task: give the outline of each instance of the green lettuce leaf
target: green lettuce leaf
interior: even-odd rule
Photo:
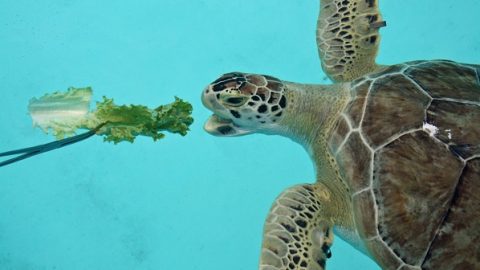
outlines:
[[[67,92],[56,92],[52,94],[47,94],[37,99],[30,100],[29,109],[34,125],[45,131],[53,134],[58,139],[73,135],[79,129],[93,129],[104,124],[96,133],[104,136],[105,141],[117,143],[124,141],[133,142],[138,135],[152,137],[154,141],[164,138],[164,132],[176,133],[185,136],[189,130],[189,126],[193,123],[191,104],[175,96],[175,102],[152,109],[142,105],[116,105],[112,99],[104,97],[102,101],[96,103],[96,109],[92,111],[89,110],[92,93],[91,88],[69,88]]]

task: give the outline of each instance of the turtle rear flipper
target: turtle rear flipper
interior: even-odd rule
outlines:
[[[322,65],[325,72],[333,81],[340,82],[345,82],[353,80],[377,69],[375,61],[380,41],[379,28],[386,26],[378,9],[378,0],[321,0],[320,7],[320,12],[317,27],[317,43]]]
[[[331,212],[332,203],[321,195],[326,193],[319,190],[321,185],[317,183],[313,185],[306,184],[292,187],[284,191],[273,204],[265,224],[262,251],[259,270],[268,270],[301,269],[324,270],[326,265],[326,260],[331,257],[330,247],[333,241],[333,233],[332,229],[333,223],[328,213]]]

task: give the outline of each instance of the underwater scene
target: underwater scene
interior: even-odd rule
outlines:
[[[261,261],[264,270],[287,269],[306,269],[295,255],[288,267],[274,268],[273,258],[262,247],[264,225],[272,204],[283,191],[300,184],[313,184],[316,180],[316,168],[310,156],[315,149],[301,146],[297,137],[276,135],[267,128],[257,133],[235,122],[238,112],[230,110],[232,121],[216,111],[223,110],[206,95],[220,84],[223,91],[228,85],[263,79],[277,86],[283,81],[311,84],[332,84],[332,74],[322,69],[315,37],[320,5],[319,0],[163,0],[113,1],[75,0],[0,0],[0,152],[45,144],[66,137],[93,130],[75,143],[54,144],[52,150],[0,167],[0,270],[148,270],[152,269],[247,270],[258,269]],[[373,15],[370,27],[380,32],[381,40],[376,36],[370,43],[381,42],[376,62],[383,65],[392,65],[415,60],[447,59],[461,63],[480,65],[480,2],[476,0],[448,1],[420,0],[390,1],[378,0],[383,21]],[[346,242],[349,234],[335,227],[333,245],[329,229],[320,224],[312,245],[319,247],[318,270],[326,260],[327,269],[394,269],[367,257],[362,243],[356,248]],[[52,93],[72,88],[81,89],[73,101],[83,103],[72,109]],[[68,117],[86,113],[90,102],[90,109],[99,111],[91,122],[69,127]],[[117,115],[104,122],[99,118],[111,111],[128,115],[117,128],[108,125]],[[235,91],[220,98],[235,108],[248,102]],[[478,142],[479,130],[474,121],[480,117],[478,107],[462,125],[476,131],[474,139]],[[63,125],[52,126],[53,118],[45,114],[52,106]],[[284,109],[284,94],[270,110]],[[240,72],[270,75],[274,77],[249,77]],[[284,119],[278,112],[272,120],[271,127]],[[467,106],[480,106],[479,92],[472,101]],[[145,124],[145,119],[151,119],[151,114],[164,120]],[[41,97],[47,94],[50,103],[43,108]],[[478,160],[479,155],[474,153],[464,160]],[[340,206],[334,209],[335,214],[348,211]],[[137,107],[114,107],[127,104],[144,105]],[[421,229],[411,225],[411,229],[421,236]],[[480,175],[473,170],[472,179],[480,180]],[[447,266],[441,269],[475,269]],[[0,156],[0,162],[16,156]],[[157,126],[164,136],[150,129]],[[401,264],[398,269],[416,269]],[[479,66],[475,77],[480,80]],[[344,2],[374,2],[346,0]],[[259,127],[266,122],[255,123]]]

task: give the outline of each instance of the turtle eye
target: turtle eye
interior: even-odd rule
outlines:
[[[234,95],[224,94],[226,95],[221,95],[221,101],[227,105],[234,107],[239,107],[246,103],[246,102],[248,99],[248,97]]]
[[[239,106],[240,105],[244,102],[245,99],[241,97],[232,97],[225,100],[225,101],[231,105],[235,105]]]

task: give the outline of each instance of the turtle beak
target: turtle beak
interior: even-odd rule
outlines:
[[[232,120],[222,118],[214,113],[207,121],[204,126],[205,131],[212,135],[216,136],[229,137],[245,135],[253,133],[252,131],[244,129],[235,125]]]

